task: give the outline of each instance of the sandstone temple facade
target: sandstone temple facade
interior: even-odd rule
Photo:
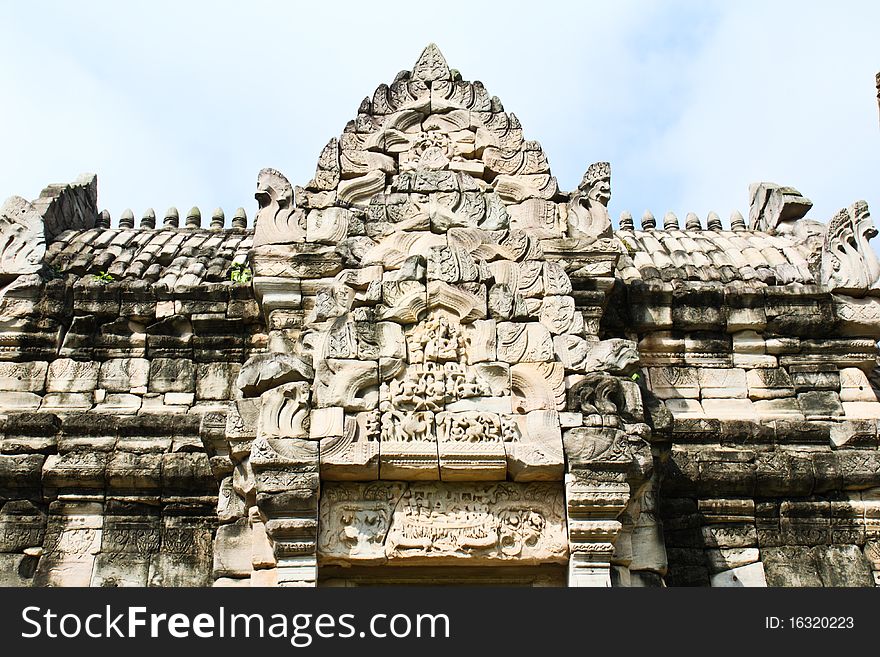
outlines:
[[[240,208],[229,225],[218,210],[206,228],[196,207],[187,216],[123,213],[114,226],[98,208],[95,176],[47,188],[35,202],[12,196],[0,213],[0,583],[9,586],[350,586],[403,583],[601,586],[873,586],[880,584],[880,488],[878,340],[880,336],[880,263],[869,241],[878,233],[861,200],[821,223],[807,217],[812,203],[791,186],[753,184],[748,218],[644,216],[638,225],[624,212],[615,231],[608,215],[612,172],[605,161],[590,165],[576,191],[560,191],[541,147],[479,82],[466,82],[431,44],[414,65],[360,103],[355,119],[321,151],[314,179],[296,188],[276,169],[259,172],[253,225]]]

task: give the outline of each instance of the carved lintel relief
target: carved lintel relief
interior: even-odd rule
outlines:
[[[322,492],[320,518],[319,557],[321,563],[453,564],[458,563],[490,564],[515,561],[522,564],[565,563],[568,553],[565,524],[564,496],[561,483],[535,483],[445,484],[376,482],[369,484],[327,484]]]

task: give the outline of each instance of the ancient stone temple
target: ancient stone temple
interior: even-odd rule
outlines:
[[[880,324],[880,264],[869,241],[877,232],[862,200],[841,210],[826,223],[807,219],[812,203],[795,189],[765,182],[751,186],[749,218],[642,217],[639,228],[626,212],[614,231],[608,213],[612,177],[608,162],[592,163],[575,191],[560,191],[542,148],[479,82],[466,82],[431,44],[414,65],[362,102],[354,119],[321,151],[314,178],[298,188],[273,168],[258,173],[253,226],[240,208],[230,223],[216,210],[206,228],[196,207],[183,218],[172,207],[160,221],[151,209],[137,222],[128,210],[114,223],[98,209],[95,177],[48,187],[35,202],[11,197],[0,210],[0,504],[0,583],[27,586],[349,586],[410,583],[594,586],[872,586],[880,581],[880,404],[875,390]]]

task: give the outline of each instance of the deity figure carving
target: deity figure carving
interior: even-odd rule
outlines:
[[[598,162],[591,165],[587,170],[578,188],[572,193],[568,209],[568,237],[590,238],[595,239],[612,237],[612,229],[607,207],[611,197],[611,177],[610,162]]]

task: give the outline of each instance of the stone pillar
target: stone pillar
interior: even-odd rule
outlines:
[[[625,507],[628,500],[630,491],[624,473],[598,469],[575,467],[566,476],[566,492],[570,556],[568,580],[569,587],[611,587],[611,561],[614,550],[614,543],[622,527],[618,517]]]

